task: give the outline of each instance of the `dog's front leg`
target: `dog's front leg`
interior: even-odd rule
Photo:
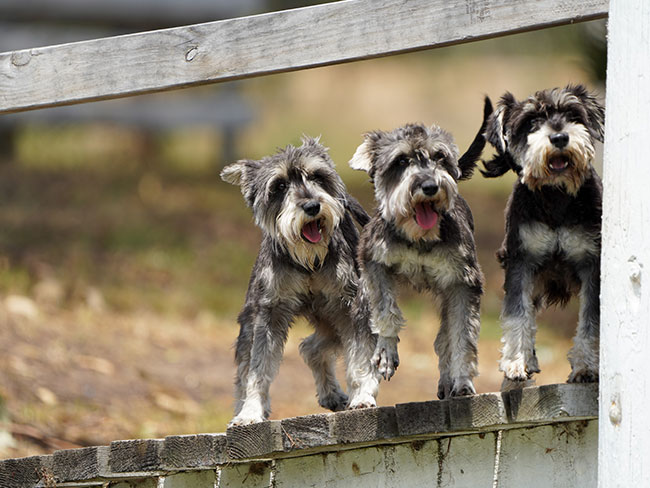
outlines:
[[[252,318],[253,332],[247,378],[245,384],[245,398],[238,413],[230,422],[229,426],[244,425],[266,420],[270,412],[269,387],[279,368],[290,322],[295,313],[283,304],[260,306],[256,313]]]
[[[470,286],[463,284],[444,291],[441,310],[441,324],[434,346],[439,358],[439,364],[440,378],[438,386],[438,398],[442,399],[455,396],[471,395],[476,393],[472,380],[478,373],[478,340],[480,329],[480,308],[481,286]]]
[[[510,258],[506,265],[505,274],[505,295],[501,317],[502,327],[502,341],[503,345],[500,369],[505,375],[503,388],[508,388],[516,385],[520,386],[534,374],[540,371],[535,353],[535,336],[536,332],[535,317],[535,308],[533,303],[534,273],[532,266],[523,258],[517,258]]]
[[[595,263],[588,267],[578,271],[581,280],[579,320],[573,347],[569,353],[569,358],[572,370],[567,382],[596,382],[599,378],[599,337],[600,315],[600,302],[599,298],[600,288],[600,268],[599,263]]]
[[[367,294],[371,315],[371,331],[378,335],[375,350],[371,362],[376,367],[379,374],[388,380],[393,376],[399,364],[399,358],[397,348],[399,330],[404,326],[404,320],[400,309],[397,304],[393,281],[385,265],[371,261],[365,263],[362,279],[362,292]]]

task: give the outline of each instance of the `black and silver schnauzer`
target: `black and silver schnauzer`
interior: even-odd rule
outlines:
[[[458,160],[458,149],[449,133],[437,126],[409,124],[389,132],[375,131],[368,133],[349,163],[353,169],[366,171],[374,184],[377,212],[362,232],[359,247],[359,261],[361,269],[361,283],[354,307],[359,322],[366,316],[370,317],[370,330],[378,335],[376,348],[371,360],[378,373],[389,380],[399,364],[397,348],[398,335],[405,322],[397,303],[395,281],[407,282],[420,291],[429,290],[440,302],[441,325],[435,341],[435,350],[439,358],[440,379],[438,389],[438,398],[474,394],[475,390],[472,379],[477,375],[477,344],[480,327],[480,300],[483,289],[483,276],[477,261],[473,232],[473,218],[468,204],[458,193],[457,181],[470,177],[485,144],[483,133],[487,119],[467,152]],[[486,106],[486,118],[491,112],[491,106]]]
[[[500,370],[505,374],[503,389],[523,386],[535,373],[540,371],[535,351],[536,313],[543,305],[566,304],[572,294],[579,293],[580,305],[578,325],[573,347],[568,356],[572,367],[568,382],[594,382],[598,380],[599,344],[599,309],[602,187],[600,179],[591,164],[595,154],[594,140],[603,141],[604,108],[582,85],[539,91],[523,101],[517,101],[510,92],[502,96],[494,113],[490,116],[485,136],[498,152],[492,161],[485,163],[485,177],[498,177],[512,169],[518,176],[506,208],[506,236],[497,256],[505,272],[505,296],[502,310],[503,346]]]
[[[326,150],[316,139],[304,138],[301,147],[290,146],[260,160],[241,160],[226,167],[220,175],[226,182],[240,186],[247,204],[253,211],[255,222],[263,231],[261,248],[252,272],[244,306],[238,318],[240,326],[235,355],[237,366],[235,415],[229,426],[249,424],[267,419],[270,413],[269,387],[279,368],[289,328],[295,316],[304,315],[314,327],[316,331],[301,343],[300,352],[315,377],[319,405],[335,411],[345,409],[349,401],[353,407],[374,406],[377,389],[368,359],[376,343],[367,325],[362,322],[361,327],[352,323],[350,311],[358,285],[358,266],[356,260],[358,234],[353,218],[362,226],[370,219],[357,201],[349,195]],[[336,356],[341,351],[345,353],[350,400],[342,390],[335,376]]]

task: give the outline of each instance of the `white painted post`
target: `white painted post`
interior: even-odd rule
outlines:
[[[650,486],[650,381],[648,377],[650,354],[650,160],[648,153],[650,146],[650,0],[610,0],[605,143],[601,316],[600,409],[599,424],[599,488]]]

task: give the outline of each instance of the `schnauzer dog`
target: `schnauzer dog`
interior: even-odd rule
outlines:
[[[362,231],[359,246],[361,281],[354,309],[358,322],[369,316],[371,331],[377,335],[377,343],[371,361],[377,372],[387,380],[391,378],[399,364],[397,348],[398,334],[405,322],[397,303],[395,285],[396,280],[408,283],[420,291],[427,290],[440,300],[441,325],[434,345],[438,355],[440,376],[438,395],[439,399],[476,393],[472,380],[477,374],[477,344],[480,327],[480,300],[483,288],[483,276],[477,261],[473,232],[473,219],[468,203],[458,194],[457,181],[470,177],[484,146],[485,121],[468,151],[458,160],[458,149],[449,133],[437,126],[409,124],[389,132],[375,131],[367,133],[349,163],[353,169],[367,171],[373,184],[378,207],[376,213]],[[493,107],[485,105],[485,117],[491,113]]]
[[[358,234],[353,218],[362,226],[370,219],[358,202],[349,195],[326,150],[316,139],[304,138],[301,147],[289,146],[261,160],[241,160],[226,167],[220,175],[228,183],[239,185],[248,206],[252,208],[255,222],[263,231],[261,248],[252,272],[244,306],[238,318],[240,328],[235,355],[237,366],[235,415],[229,426],[248,424],[266,420],[270,413],[269,387],[279,367],[289,328],[295,316],[304,315],[315,328],[315,332],[301,342],[300,352],[314,375],[320,405],[333,411],[345,409],[349,400],[334,375],[337,352],[345,352],[350,399],[354,406],[375,406],[376,382],[370,381],[373,371],[365,359],[371,355],[375,342],[369,328],[355,326],[351,319],[350,308],[358,287],[358,266],[356,260]]]
[[[568,382],[594,382],[598,380],[599,342],[599,306],[602,184],[591,163],[594,157],[594,140],[603,141],[604,109],[585,86],[570,86],[540,91],[523,101],[517,101],[511,93],[505,93],[489,120],[485,136],[497,151],[493,160],[485,163],[485,177],[497,177],[512,169],[518,176],[506,208],[506,232],[503,245],[496,255],[505,271],[505,296],[502,310],[503,346],[500,370],[505,374],[503,389],[521,387],[535,373],[540,371],[535,351],[535,314],[542,305],[564,304],[577,292],[580,298],[579,319],[573,347],[569,354],[571,371]]]

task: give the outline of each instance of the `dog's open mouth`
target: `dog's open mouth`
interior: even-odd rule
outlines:
[[[559,173],[563,171],[569,167],[570,159],[566,156],[561,154],[550,157],[548,161],[548,165],[549,169],[553,172]]]
[[[415,218],[416,222],[422,229],[427,230],[432,228],[436,225],[439,216],[434,207],[433,202],[429,201],[425,201],[423,202],[418,202],[415,206]]]
[[[322,234],[321,232],[322,228],[321,223],[323,222],[319,219],[308,222],[302,227],[301,234],[303,238],[307,241],[312,243],[316,243],[320,242],[322,238]]]

